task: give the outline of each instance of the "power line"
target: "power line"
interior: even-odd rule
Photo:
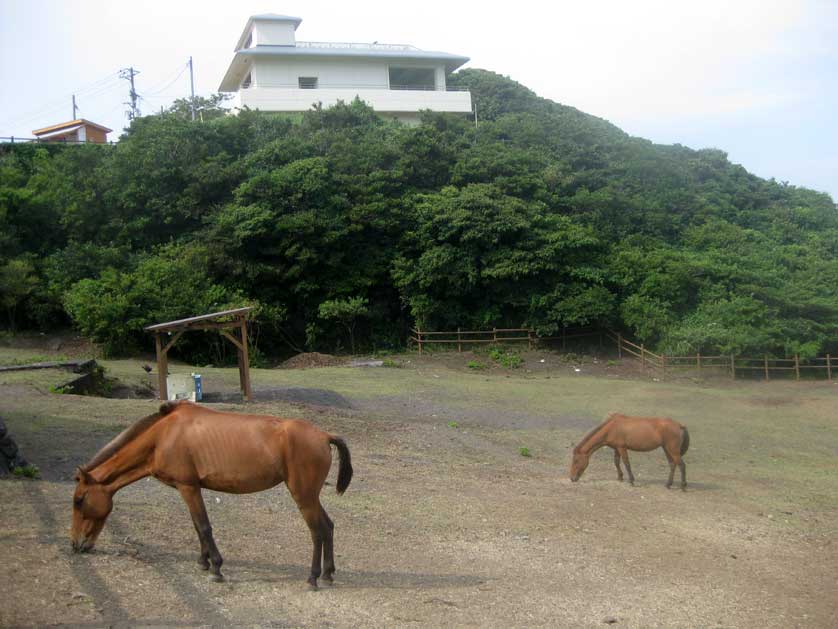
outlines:
[[[165,89],[175,80],[180,77],[187,67],[187,64],[180,64],[169,72],[165,78],[153,86],[148,88],[146,93],[153,95]]]
[[[179,71],[177,75],[172,79],[163,87],[159,89],[154,89],[154,88],[146,93],[145,96],[150,97],[156,96],[167,89],[177,81],[183,74],[186,70],[189,64],[184,64],[186,65],[181,66]]]
[[[25,113],[9,119],[5,122],[10,126],[22,125],[30,121],[59,109],[63,109],[66,105],[67,99],[73,95],[78,96],[84,95],[88,97],[100,93],[115,86],[118,80],[115,73],[114,73],[75,90],[71,93],[56,99],[48,101],[41,106],[35,109],[30,109]],[[93,90],[101,90],[92,94],[87,93]]]

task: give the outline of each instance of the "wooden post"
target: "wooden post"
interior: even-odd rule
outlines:
[[[665,354],[661,354],[661,360],[662,372],[665,377],[666,375],[666,358]]]
[[[417,337],[418,349],[420,356],[422,353],[422,339],[421,330],[417,325],[416,331],[417,333]]]
[[[831,359],[830,354],[827,354],[826,357],[827,368],[828,380],[830,381],[832,380],[831,363]]]
[[[240,354],[240,378],[242,382],[242,393],[245,400],[252,401],[253,396],[251,386],[249,370],[249,356],[247,330],[247,322],[246,318],[242,317],[240,327],[242,348]]]
[[[528,347],[529,350],[532,350],[533,346],[532,334],[532,330],[531,329],[527,329],[527,333]]]
[[[618,358],[622,360],[622,338],[621,333],[617,333]]]
[[[458,352],[459,353],[463,352],[462,351],[461,342],[461,329],[462,328],[458,327],[457,332]]]
[[[645,344],[641,344],[641,365],[643,370],[645,370]]]
[[[795,366],[796,380],[800,380],[799,358],[799,354],[796,353],[794,357],[795,362]]]
[[[495,327],[493,327],[493,342],[496,343],[497,343],[497,328]]]
[[[168,398],[167,381],[167,359],[166,352],[163,347],[163,340],[160,332],[155,335],[155,342],[157,358],[158,380],[159,397],[161,401],[166,401]]]
[[[766,353],[764,356],[764,364],[765,378],[767,382],[770,379],[769,374],[768,357]]]
[[[734,381],[736,377],[735,366],[735,358],[733,354],[730,355],[731,377]]]
[[[565,351],[566,347],[566,327],[562,327],[562,351]]]
[[[700,371],[702,367],[701,364],[701,359],[700,352],[697,352],[696,359],[697,357],[697,369]]]

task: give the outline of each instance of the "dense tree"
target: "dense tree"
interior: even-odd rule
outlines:
[[[838,210],[828,195],[753,176],[719,150],[657,145],[628,135],[608,122],[538,96],[514,82],[484,70],[464,70],[450,77],[450,84],[471,89],[478,119],[426,112],[416,127],[386,121],[359,100],[292,116],[246,111],[230,117],[217,97],[199,101],[204,120],[192,122],[188,98],[177,102],[165,113],[136,120],[116,146],[1,146],[0,160],[0,300],[14,311],[8,325],[56,326],[70,321],[115,352],[149,344],[143,325],[247,302],[260,308],[255,334],[262,352],[336,346],[345,341],[367,347],[400,346],[411,324],[430,328],[533,326],[543,333],[582,324],[614,325],[650,346],[669,352],[811,354],[838,350]],[[198,358],[201,344],[186,342],[177,349]]]

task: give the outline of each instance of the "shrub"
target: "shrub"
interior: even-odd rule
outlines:
[[[18,477],[36,479],[40,477],[40,470],[36,465],[32,464],[28,464],[24,466],[17,466],[13,468],[12,472],[14,476]]]
[[[489,353],[490,358],[503,367],[509,369],[515,369],[520,367],[524,362],[522,357],[517,352],[510,350],[504,350],[500,348],[493,348]]]

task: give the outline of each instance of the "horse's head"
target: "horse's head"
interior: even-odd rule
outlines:
[[[112,492],[105,486],[97,481],[85,470],[78,467],[76,477],[77,485],[73,499],[73,511],[71,533],[71,539],[73,550],[77,552],[85,552],[92,549],[113,507]]]
[[[572,463],[570,469],[570,480],[575,483],[581,476],[587,467],[590,459],[590,455],[574,449]]]

